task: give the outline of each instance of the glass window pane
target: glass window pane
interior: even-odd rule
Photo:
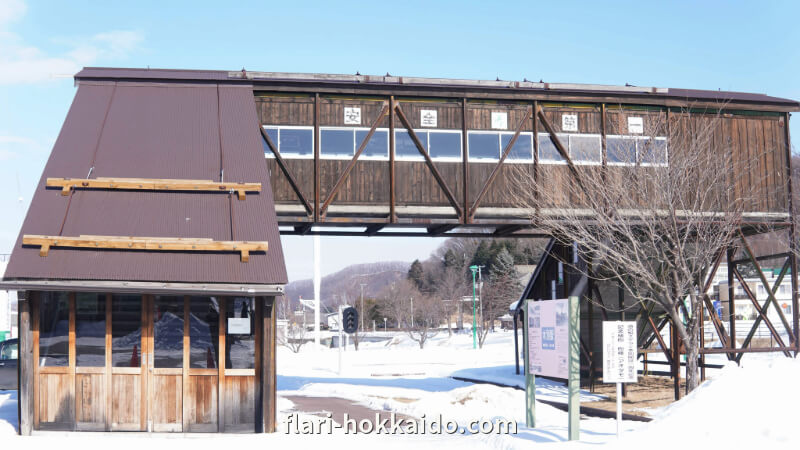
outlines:
[[[414,157],[422,159],[423,157],[420,153],[410,134],[407,130],[395,130],[395,157]],[[427,150],[427,139],[428,137],[427,132],[421,132],[415,131],[415,133],[423,147]]]
[[[472,160],[478,159],[493,160],[499,160],[500,154],[500,146],[498,133],[468,133],[468,141],[469,159]]]
[[[313,153],[313,130],[307,129],[296,129],[282,128],[280,131],[279,146],[279,150],[282,155],[300,155],[311,156]]]
[[[569,150],[570,158],[576,162],[587,162],[602,163],[602,151],[601,136],[571,135],[569,137]]]
[[[142,295],[113,295],[112,300],[112,328],[112,367],[141,367],[141,334]]]
[[[279,141],[278,136],[278,128],[264,128],[264,130],[271,140],[272,140],[273,144],[277,146]],[[262,146],[265,154],[272,155],[273,153],[269,147],[265,138],[262,135]]]
[[[18,360],[18,342],[11,342],[7,341],[0,344],[0,360]]]
[[[190,367],[214,369],[218,367],[219,323],[219,303],[215,297],[190,297]]]
[[[667,143],[666,139],[657,139],[643,138],[638,140],[637,145],[638,150],[642,163],[649,164],[663,164],[667,163]]]
[[[376,130],[362,153],[363,156],[372,157],[379,157],[388,158],[388,148],[389,134],[387,130]],[[357,130],[355,135],[356,145],[356,149],[360,146],[368,134],[368,130]]]
[[[322,129],[320,132],[320,153],[324,156],[347,156],[352,157],[354,154],[354,130],[340,130]]]
[[[432,158],[442,158],[461,159],[461,142],[462,138],[460,133],[446,132],[435,132],[431,131],[429,134],[429,153]]]
[[[522,161],[533,161],[532,135],[528,134],[520,134],[508,155],[507,160]],[[513,137],[513,134],[501,134],[501,151],[503,151]]]
[[[255,314],[253,298],[243,297],[236,297],[227,300],[226,307],[226,365],[226,369],[250,369],[255,367]]]
[[[69,334],[69,294],[64,292],[42,292],[40,296],[39,309],[39,360],[40,367],[59,366],[68,366]]]
[[[625,163],[634,164],[636,161],[636,143],[635,139],[632,139],[620,137],[607,137],[606,143],[607,145],[607,161],[610,163]]]
[[[76,293],[76,323],[75,327],[76,365],[90,367],[105,367],[106,303],[106,294]]]
[[[538,134],[539,146],[539,160],[545,162],[561,162],[565,161],[548,134]],[[567,145],[568,143],[568,136],[564,134],[558,134],[557,136],[562,144]]]
[[[153,303],[153,343],[154,351],[153,360],[155,368],[182,368],[183,357],[184,313],[183,297],[173,296],[156,296]]]

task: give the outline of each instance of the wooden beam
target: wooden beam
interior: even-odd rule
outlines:
[[[758,328],[762,319],[781,348],[785,345],[779,333],[774,326],[771,321],[767,316],[767,310],[773,298],[772,294],[769,296],[762,307],[758,302],[755,295],[747,284],[738,269],[734,266],[733,271],[743,290],[748,298],[752,303],[758,315],[743,343],[742,348],[748,347]],[[780,275],[776,281],[774,288],[776,291],[782,280],[789,266],[788,260],[782,270]],[[736,358],[737,364],[741,359],[743,353],[740,353]],[[790,356],[789,351],[784,351],[785,356]],[[793,345],[791,332],[790,334],[790,344]],[[776,309],[778,307],[776,302]]]
[[[504,162],[517,140],[523,128],[531,116],[533,109],[529,106],[523,119],[519,122],[511,139],[505,148],[498,163],[496,165],[478,194],[469,212],[469,217],[473,218],[478,207],[483,197],[491,186],[499,172]]]
[[[429,235],[436,236],[440,236],[455,228],[459,227],[459,224],[441,224],[443,225],[438,225],[427,227],[427,231]]]
[[[89,248],[127,250],[172,251],[233,251],[241,253],[241,262],[249,262],[249,252],[253,251],[266,252],[269,244],[265,241],[215,241],[211,239],[199,238],[132,237],[116,236],[102,236],[84,235],[73,237],[36,235],[23,235],[23,245],[41,246],[40,256],[46,256],[51,247]]]
[[[366,227],[364,233],[369,236],[373,236],[386,226],[385,224],[374,224]]]
[[[316,224],[320,219],[319,209],[320,211],[320,185],[321,181],[320,164],[320,147],[319,143],[320,129],[320,97],[319,93],[315,93],[314,100],[314,119],[313,123],[314,129],[313,143],[314,159],[314,207],[313,220]]]
[[[447,185],[439,172],[436,168],[427,151],[421,143],[412,126],[410,122],[406,117],[399,105],[396,105],[396,111],[398,117],[405,127],[420,153],[424,158],[435,179],[442,189],[451,204],[456,211],[458,216],[462,217],[462,210],[455,198],[452,192]]]
[[[391,96],[389,100],[390,105],[389,116],[389,200],[390,205],[389,223],[397,223],[396,208],[396,197],[395,174],[395,142],[394,119],[396,104],[394,96]]]
[[[328,208],[352,170],[356,162],[365,149],[367,145],[389,109],[389,105],[385,103],[379,115],[372,124],[366,136],[359,146],[355,154],[342,173],[322,205],[320,212],[321,217],[324,219]]]
[[[303,194],[296,181],[286,166],[285,161],[280,154],[278,148],[263,128],[260,125],[259,129],[268,146],[274,155],[276,160],[276,162],[286,177],[295,193],[301,201],[306,210],[308,215],[313,215],[313,210],[310,204]]]
[[[469,170],[468,147],[468,128],[467,99],[462,97],[462,165],[463,207],[464,215],[461,222],[465,224],[470,223],[470,218],[467,213],[469,206]]]
[[[33,428],[35,408],[34,397],[34,383],[38,382],[34,375],[34,366],[35,362],[33,349],[34,345],[32,323],[31,292],[19,292],[18,317],[19,342],[18,346],[19,354],[19,386],[18,412],[19,418],[19,434],[27,436],[31,434]]]
[[[767,291],[768,297],[768,301],[765,305],[765,310],[770,300],[775,303],[775,309],[787,332],[790,342],[796,342],[794,333],[791,326],[783,313],[782,309],[778,306],[778,302],[774,295],[774,294],[753,251],[740,229],[739,234],[743,243],[743,247],[755,269],[765,290]],[[785,266],[784,270],[788,268]]]
[[[244,200],[247,192],[261,192],[261,183],[222,183],[209,180],[173,179],[123,178],[101,178],[89,179],[67,178],[47,178],[46,187],[60,187],[63,196],[69,195],[72,189],[109,189],[132,190],[167,191],[191,191],[214,192],[225,192],[236,191],[240,200]]]
[[[555,130],[546,117],[541,106],[537,106],[537,115],[542,124],[549,135],[551,141],[567,163],[569,169],[572,173],[576,181],[584,192],[588,194],[588,191],[582,182],[579,174],[575,166],[568,153],[568,149],[563,144],[557,136]]]

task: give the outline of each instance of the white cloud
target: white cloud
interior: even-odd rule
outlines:
[[[54,40],[55,44],[66,49],[58,54],[49,54],[41,49],[26,43],[22,36],[10,31],[9,25],[23,18],[26,11],[26,4],[20,0],[1,0],[0,5],[0,85],[40,83],[75,74],[84,66],[96,64],[101,61],[111,61],[123,59],[140,48],[144,38],[140,31],[118,30],[99,33],[89,37],[71,37]]]
[[[21,0],[3,0],[0,4],[0,27],[10,22],[16,21],[23,17],[27,9],[27,5]]]

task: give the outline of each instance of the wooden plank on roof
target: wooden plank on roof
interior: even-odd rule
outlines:
[[[248,262],[250,251],[268,251],[268,245],[267,241],[217,241],[205,238],[179,238],[145,237],[106,236],[84,235],[73,237],[37,235],[23,235],[23,245],[40,246],[40,256],[46,257],[51,247],[91,248],[100,249],[163,251],[228,251],[241,253],[241,262]]]
[[[247,192],[261,192],[261,183],[217,182],[210,180],[170,179],[126,178],[100,178],[90,179],[68,178],[47,178],[46,187],[60,187],[64,196],[69,195],[72,189],[110,189],[133,190],[170,191],[237,192],[238,198],[244,200]]]

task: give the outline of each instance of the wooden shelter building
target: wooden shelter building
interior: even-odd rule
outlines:
[[[2,288],[20,290],[20,432],[27,435],[33,430],[218,432],[265,432],[275,428],[275,296],[281,295],[287,279],[268,173],[265,167],[251,88],[227,83],[173,83],[79,80],[76,96],[44,170],[2,282]]]

